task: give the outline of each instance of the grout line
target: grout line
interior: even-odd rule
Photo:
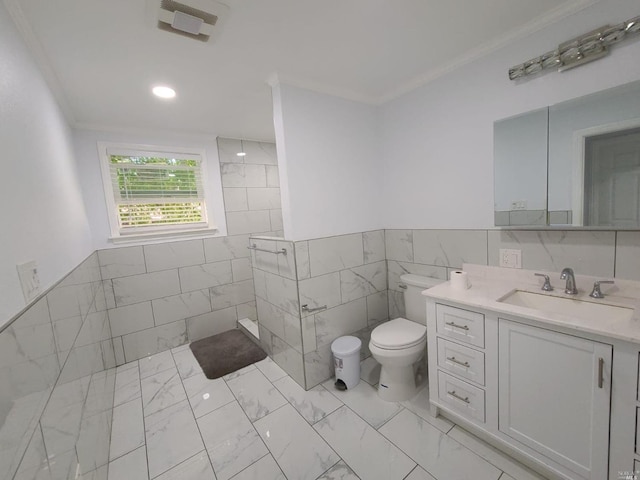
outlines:
[[[418,470],[418,468],[422,469],[422,468],[416,461],[416,465],[404,478],[403,476],[403,480],[408,480],[412,473]]]
[[[320,478],[326,474],[337,465],[342,461],[343,461],[342,459],[343,458],[338,455],[339,458],[341,459],[337,461],[337,462],[332,465],[326,470],[320,474],[317,478],[319,479]],[[326,444],[326,441],[325,442]]]
[[[140,391],[140,395],[139,399],[141,407],[142,415],[143,436],[144,442],[145,453],[147,466],[147,477],[150,478],[149,455],[147,444],[146,431],[146,425],[144,411],[144,403],[142,395],[142,380],[140,372],[140,364],[139,360],[135,360],[137,361],[138,374]]]
[[[146,437],[143,444],[139,445],[131,450],[128,451],[118,456],[113,458],[109,457],[109,464],[113,461],[117,460],[142,447],[146,445]],[[144,429],[144,410],[142,404],[142,397],[137,397],[121,404],[114,408],[120,407],[129,403],[132,403],[138,400],[140,400],[143,419],[143,431]],[[113,416],[112,418],[112,426],[113,424]],[[143,436],[145,436],[144,431],[143,432]]]
[[[282,471],[279,465],[273,456],[270,450],[267,448],[268,453],[259,458],[236,473],[231,478],[231,480],[232,480],[238,476],[243,472],[247,470],[260,461],[269,456],[273,458],[276,465],[281,472],[283,472]]]
[[[615,279],[616,275],[617,258],[618,242],[618,231],[614,231],[614,248],[613,269],[613,276]]]
[[[485,230],[486,248],[486,257],[487,261],[486,264],[488,266],[490,262],[489,260],[490,256],[489,241],[489,231],[487,230]]]
[[[376,427],[372,427],[377,431],[378,431],[391,421],[393,419],[405,410],[412,412],[399,402],[393,402],[395,403],[401,407],[397,412],[383,422],[380,426]],[[414,414],[415,415],[419,417],[418,415]]]

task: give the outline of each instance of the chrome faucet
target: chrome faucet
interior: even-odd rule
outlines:
[[[560,278],[561,279],[566,281],[565,293],[568,294],[574,295],[578,293],[576,286],[575,281],[574,271],[570,268],[567,267],[562,270]]]

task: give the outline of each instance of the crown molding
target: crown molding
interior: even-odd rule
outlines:
[[[359,92],[284,74],[271,74],[266,81],[272,87],[281,83],[362,103],[379,106],[421,87],[463,66],[497,51],[511,43],[541,30],[600,1],[601,0],[574,0],[549,11],[543,15],[538,17],[522,26],[507,32],[496,39],[484,43],[466,53],[439,67],[427,71],[411,79],[397,87],[379,96],[369,95]]]
[[[77,122],[73,127],[74,130],[79,131],[99,132],[125,135],[148,136],[161,136],[167,138],[178,139],[182,138],[200,141],[214,141],[218,138],[220,138],[269,143],[274,143],[274,138],[262,138],[264,139],[253,138],[237,137],[237,135],[228,135],[221,133],[202,131],[191,131],[170,129],[126,127],[102,124],[83,122]]]
[[[33,56],[33,59],[40,71],[46,83],[53,95],[69,125],[73,127],[76,125],[76,120],[61,83],[53,68],[50,60],[25,15],[20,4],[20,0],[2,0],[9,14],[19,33]]]
[[[522,26],[507,32],[503,35],[493,40],[484,43],[444,65],[418,76],[378,98],[376,103],[383,104],[423,86],[434,80],[463,66],[497,51],[514,42],[541,30],[563,19],[589,7],[599,2],[601,0],[575,0],[549,11],[545,14]]]
[[[376,106],[379,102],[377,97],[364,94],[356,91],[322,83],[313,81],[290,75],[281,73],[273,73],[266,78],[266,83],[273,88],[279,84],[283,84],[295,87],[352,101]]]

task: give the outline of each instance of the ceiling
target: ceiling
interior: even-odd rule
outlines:
[[[126,130],[165,130],[265,140],[273,139],[271,90],[266,80],[276,74],[282,82],[369,103],[382,103],[416,87],[449,70],[489,52],[513,38],[529,33],[594,1],[585,0],[223,0],[231,9],[215,37],[207,44],[157,29],[157,0],[4,0],[39,62],[48,81],[74,126]],[[149,93],[152,84],[165,83],[175,87],[178,96],[169,102],[156,99]]]

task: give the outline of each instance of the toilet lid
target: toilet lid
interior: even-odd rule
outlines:
[[[380,348],[389,349],[400,349],[410,347],[418,344],[424,340],[426,336],[426,326],[417,323],[403,318],[398,318],[384,323],[372,330],[371,339],[372,343]]]

